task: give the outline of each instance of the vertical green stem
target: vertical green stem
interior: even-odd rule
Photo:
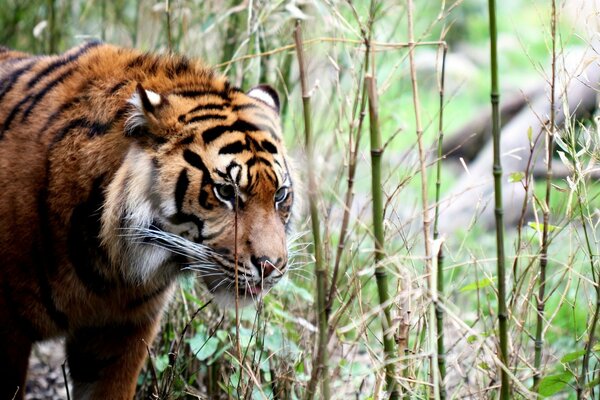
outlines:
[[[546,154],[547,160],[546,183],[545,202],[543,210],[543,228],[540,261],[539,285],[537,299],[537,311],[536,330],[534,348],[534,366],[533,385],[536,389],[542,376],[541,369],[542,354],[544,339],[543,340],[545,304],[546,274],[548,259],[548,241],[551,191],[553,174],[552,165],[554,146],[555,116],[555,86],[556,72],[555,68],[556,56],[556,9],[555,0],[552,0],[551,23],[551,35],[552,49],[550,93],[550,118],[549,125],[545,130]]]
[[[582,366],[581,373],[576,385],[577,397],[578,400],[584,399],[587,378],[592,350],[596,339],[596,329],[600,316],[600,271],[597,271],[597,264],[594,260],[594,254],[592,250],[590,239],[588,232],[586,219],[583,214],[584,208],[581,200],[582,196],[578,191],[577,196],[579,200],[579,206],[581,214],[582,225],[588,253],[589,260],[594,282],[596,283],[595,287],[596,301],[594,313],[588,329],[588,340],[585,347],[584,357],[582,361]]]
[[[431,248],[430,225],[431,224],[427,192],[427,163],[423,138],[423,128],[421,118],[420,102],[418,86],[417,73],[415,65],[415,45],[413,21],[413,10],[414,6],[412,0],[408,0],[407,13],[410,75],[412,88],[416,131],[419,159],[419,169],[421,179],[422,227],[424,246],[425,270],[428,277],[428,286],[432,302],[429,308],[428,324],[427,325],[428,334],[426,338],[429,341],[427,346],[430,352],[430,380],[432,384],[434,398],[439,398],[439,382],[437,352],[433,350],[435,346],[436,328],[434,325],[435,313],[435,304],[437,301],[437,288],[434,282],[435,276],[435,272],[432,267],[432,253]]]
[[[132,39],[133,47],[139,47],[138,40],[139,18],[140,17],[141,9],[140,10],[142,0],[137,0],[136,2],[134,18],[133,29]]]
[[[49,54],[53,54],[57,53],[58,47],[58,29],[56,21],[56,13],[57,13],[55,0],[48,0],[47,3],[48,11],[47,9],[48,17],[48,47],[47,51]]]
[[[171,20],[171,18],[170,1],[166,0],[165,5],[166,28],[167,34],[167,47],[169,52],[172,52],[173,49],[172,44]]]
[[[312,118],[310,98],[307,81],[306,66],[304,58],[301,25],[297,20],[294,36],[300,72],[300,79],[302,94],[305,130],[305,146],[307,154],[309,204],[314,245],[315,269],[317,284],[317,297],[316,301],[318,324],[318,349],[313,365],[313,369],[306,393],[305,399],[312,399],[315,393],[318,380],[322,378],[322,389],[321,398],[326,400],[330,398],[327,345],[328,329],[326,310],[326,270],[323,260],[318,207],[318,197],[316,181],[313,168],[314,164],[314,146],[312,136]]]
[[[438,358],[437,356],[439,375],[440,399],[447,398],[444,383],[446,373],[443,317],[443,310],[439,303],[444,294],[444,261],[443,246],[440,246],[437,256],[437,285],[438,299],[435,305],[435,310],[437,325],[437,346]],[[442,62],[441,73],[439,85],[439,110],[438,133],[437,162],[436,178],[435,207],[435,211],[433,233],[433,240],[439,239],[438,221],[439,223],[439,208],[441,185],[441,171],[443,155],[443,124],[445,65],[447,49],[446,45],[443,45]]]
[[[104,41],[106,40],[106,26],[108,25],[107,16],[107,1],[102,1],[100,2],[101,12],[101,40]]]
[[[493,175],[494,179],[495,215],[497,247],[498,310],[499,338],[499,360],[505,366],[501,370],[501,377],[500,400],[508,400],[510,395],[510,383],[508,374],[505,368],[508,366],[508,314],[506,304],[506,288],[505,265],[504,236],[502,193],[502,168],[501,164],[499,98],[497,51],[496,0],[488,0],[490,32],[491,87],[493,153]]]
[[[381,161],[383,152],[381,135],[379,127],[379,120],[376,81],[371,75],[366,75],[365,80],[369,102],[372,181],[373,211],[373,229],[375,238],[375,274],[380,305],[383,309],[382,325],[386,376],[386,389],[392,399],[399,399],[399,393],[395,375],[395,366],[392,360],[395,356],[395,343],[392,329],[391,308],[386,269],[382,264],[384,258],[383,199],[383,195],[381,179]]]

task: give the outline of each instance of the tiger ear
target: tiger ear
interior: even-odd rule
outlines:
[[[265,103],[279,113],[280,111],[280,102],[279,97],[276,91],[270,86],[265,84],[261,84],[250,89],[247,93],[248,96],[258,100]]]
[[[161,132],[161,124],[159,121],[159,113],[161,109],[169,104],[167,98],[160,94],[150,90],[144,89],[140,83],[137,83],[135,92],[128,101],[129,104],[133,105],[134,109],[126,123],[126,131],[129,136],[138,137],[150,137],[157,138],[157,133],[151,132]]]
[[[168,100],[162,95],[152,91],[144,89],[140,83],[137,83],[136,87],[136,91],[133,95],[129,101],[129,103],[134,105],[139,111],[147,115],[150,114],[154,115],[157,109],[168,104]]]

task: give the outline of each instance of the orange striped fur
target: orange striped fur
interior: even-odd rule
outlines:
[[[200,63],[180,56],[153,55],[90,41],[59,56],[34,56],[0,47],[0,283],[0,399],[22,397],[29,353],[33,342],[57,336],[66,336],[66,346],[75,399],[132,399],[146,352],[145,343],[151,343],[159,328],[160,318],[178,276],[189,272],[201,277],[209,290],[226,302],[235,297],[235,259],[237,264],[239,298],[258,297],[281,278],[287,262],[286,237],[293,201],[293,187],[280,129],[278,95],[266,85],[243,92]]]

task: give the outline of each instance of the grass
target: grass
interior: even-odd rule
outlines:
[[[380,129],[384,150],[381,160],[384,258],[374,263],[371,175],[367,116],[358,133],[364,78],[365,45],[370,3],[327,0],[298,6],[279,0],[265,5],[170,0],[170,28],[173,48],[215,64],[235,82],[247,88],[265,80],[276,86],[284,101],[283,116],[286,143],[303,167],[304,117],[294,48],[292,34],[296,18],[306,15],[304,37],[316,154],[311,166],[321,187],[316,202],[326,275],[331,278],[341,237],[345,239],[340,253],[337,289],[333,291],[328,318],[329,382],[332,398],[385,398],[382,314],[374,273],[376,265],[389,276],[391,327],[399,351],[386,357],[395,364],[397,382],[405,398],[441,398],[432,388],[433,342],[430,293],[423,246],[421,181],[408,48],[374,47],[369,69],[377,80]],[[139,399],[157,391],[164,398],[304,398],[311,379],[318,332],[313,242],[307,208],[300,210],[296,231],[300,233],[292,245],[295,265],[284,280],[258,306],[240,311],[237,328],[235,310],[221,310],[210,303],[192,320],[195,312],[211,299],[194,281],[185,281],[167,313],[162,332],[152,347],[151,360],[139,380]],[[589,178],[579,180],[573,171],[570,181],[555,179],[550,206],[550,237],[544,340],[539,395],[577,398],[577,386],[588,387],[587,396],[599,396],[599,347],[592,347],[586,383],[581,378],[589,324],[596,303],[591,265],[597,270],[597,210],[600,206],[600,187]],[[496,301],[495,237],[474,219],[472,227],[444,238],[444,291],[438,305],[443,312],[447,375],[442,387],[448,398],[494,398],[498,392]],[[438,5],[435,1],[420,5],[413,16],[416,41],[437,41],[442,37],[449,43],[443,130],[446,136],[487,106],[489,97],[488,26],[485,2],[466,0]],[[514,225],[506,231],[508,300],[510,308],[508,370],[515,398],[531,398],[536,310],[535,298],[542,215],[539,201],[545,197],[545,181],[533,181],[533,196],[520,234]],[[109,3],[103,9],[99,2],[55,1],[61,23],[57,45],[60,50],[75,44],[80,36],[104,36],[110,42],[163,52],[168,47],[164,8],[142,1]],[[538,0],[511,0],[498,9],[500,93],[534,82],[544,82],[549,64],[549,5]],[[437,45],[415,47],[424,149],[427,156],[425,195],[435,199],[435,155],[439,110]],[[41,53],[49,46],[49,29],[34,38],[32,29],[47,16],[46,1],[8,1],[5,6],[12,12],[0,14],[0,43]],[[407,43],[406,2],[375,1],[372,41],[382,43]],[[595,167],[598,153],[596,125],[591,123],[561,132],[557,148],[570,162]],[[346,235],[342,232],[351,149],[357,140],[356,173]],[[559,19],[560,50],[583,44],[568,21]],[[441,197],[449,191],[460,174],[442,159]],[[299,168],[305,182],[307,168]],[[511,273],[515,258],[516,276]]]

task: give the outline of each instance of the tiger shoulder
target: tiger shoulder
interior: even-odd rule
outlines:
[[[60,55],[37,56],[0,47],[0,330],[0,398],[22,398],[29,354],[34,342],[53,337],[64,337],[75,399],[132,399],[149,343],[159,330],[161,314],[172,294],[177,276],[195,274],[222,303],[257,299],[284,276],[288,259],[287,239],[294,202],[293,177],[282,138],[278,96],[270,86],[261,85],[244,92],[199,61],[176,55],[158,55],[89,41]]]

